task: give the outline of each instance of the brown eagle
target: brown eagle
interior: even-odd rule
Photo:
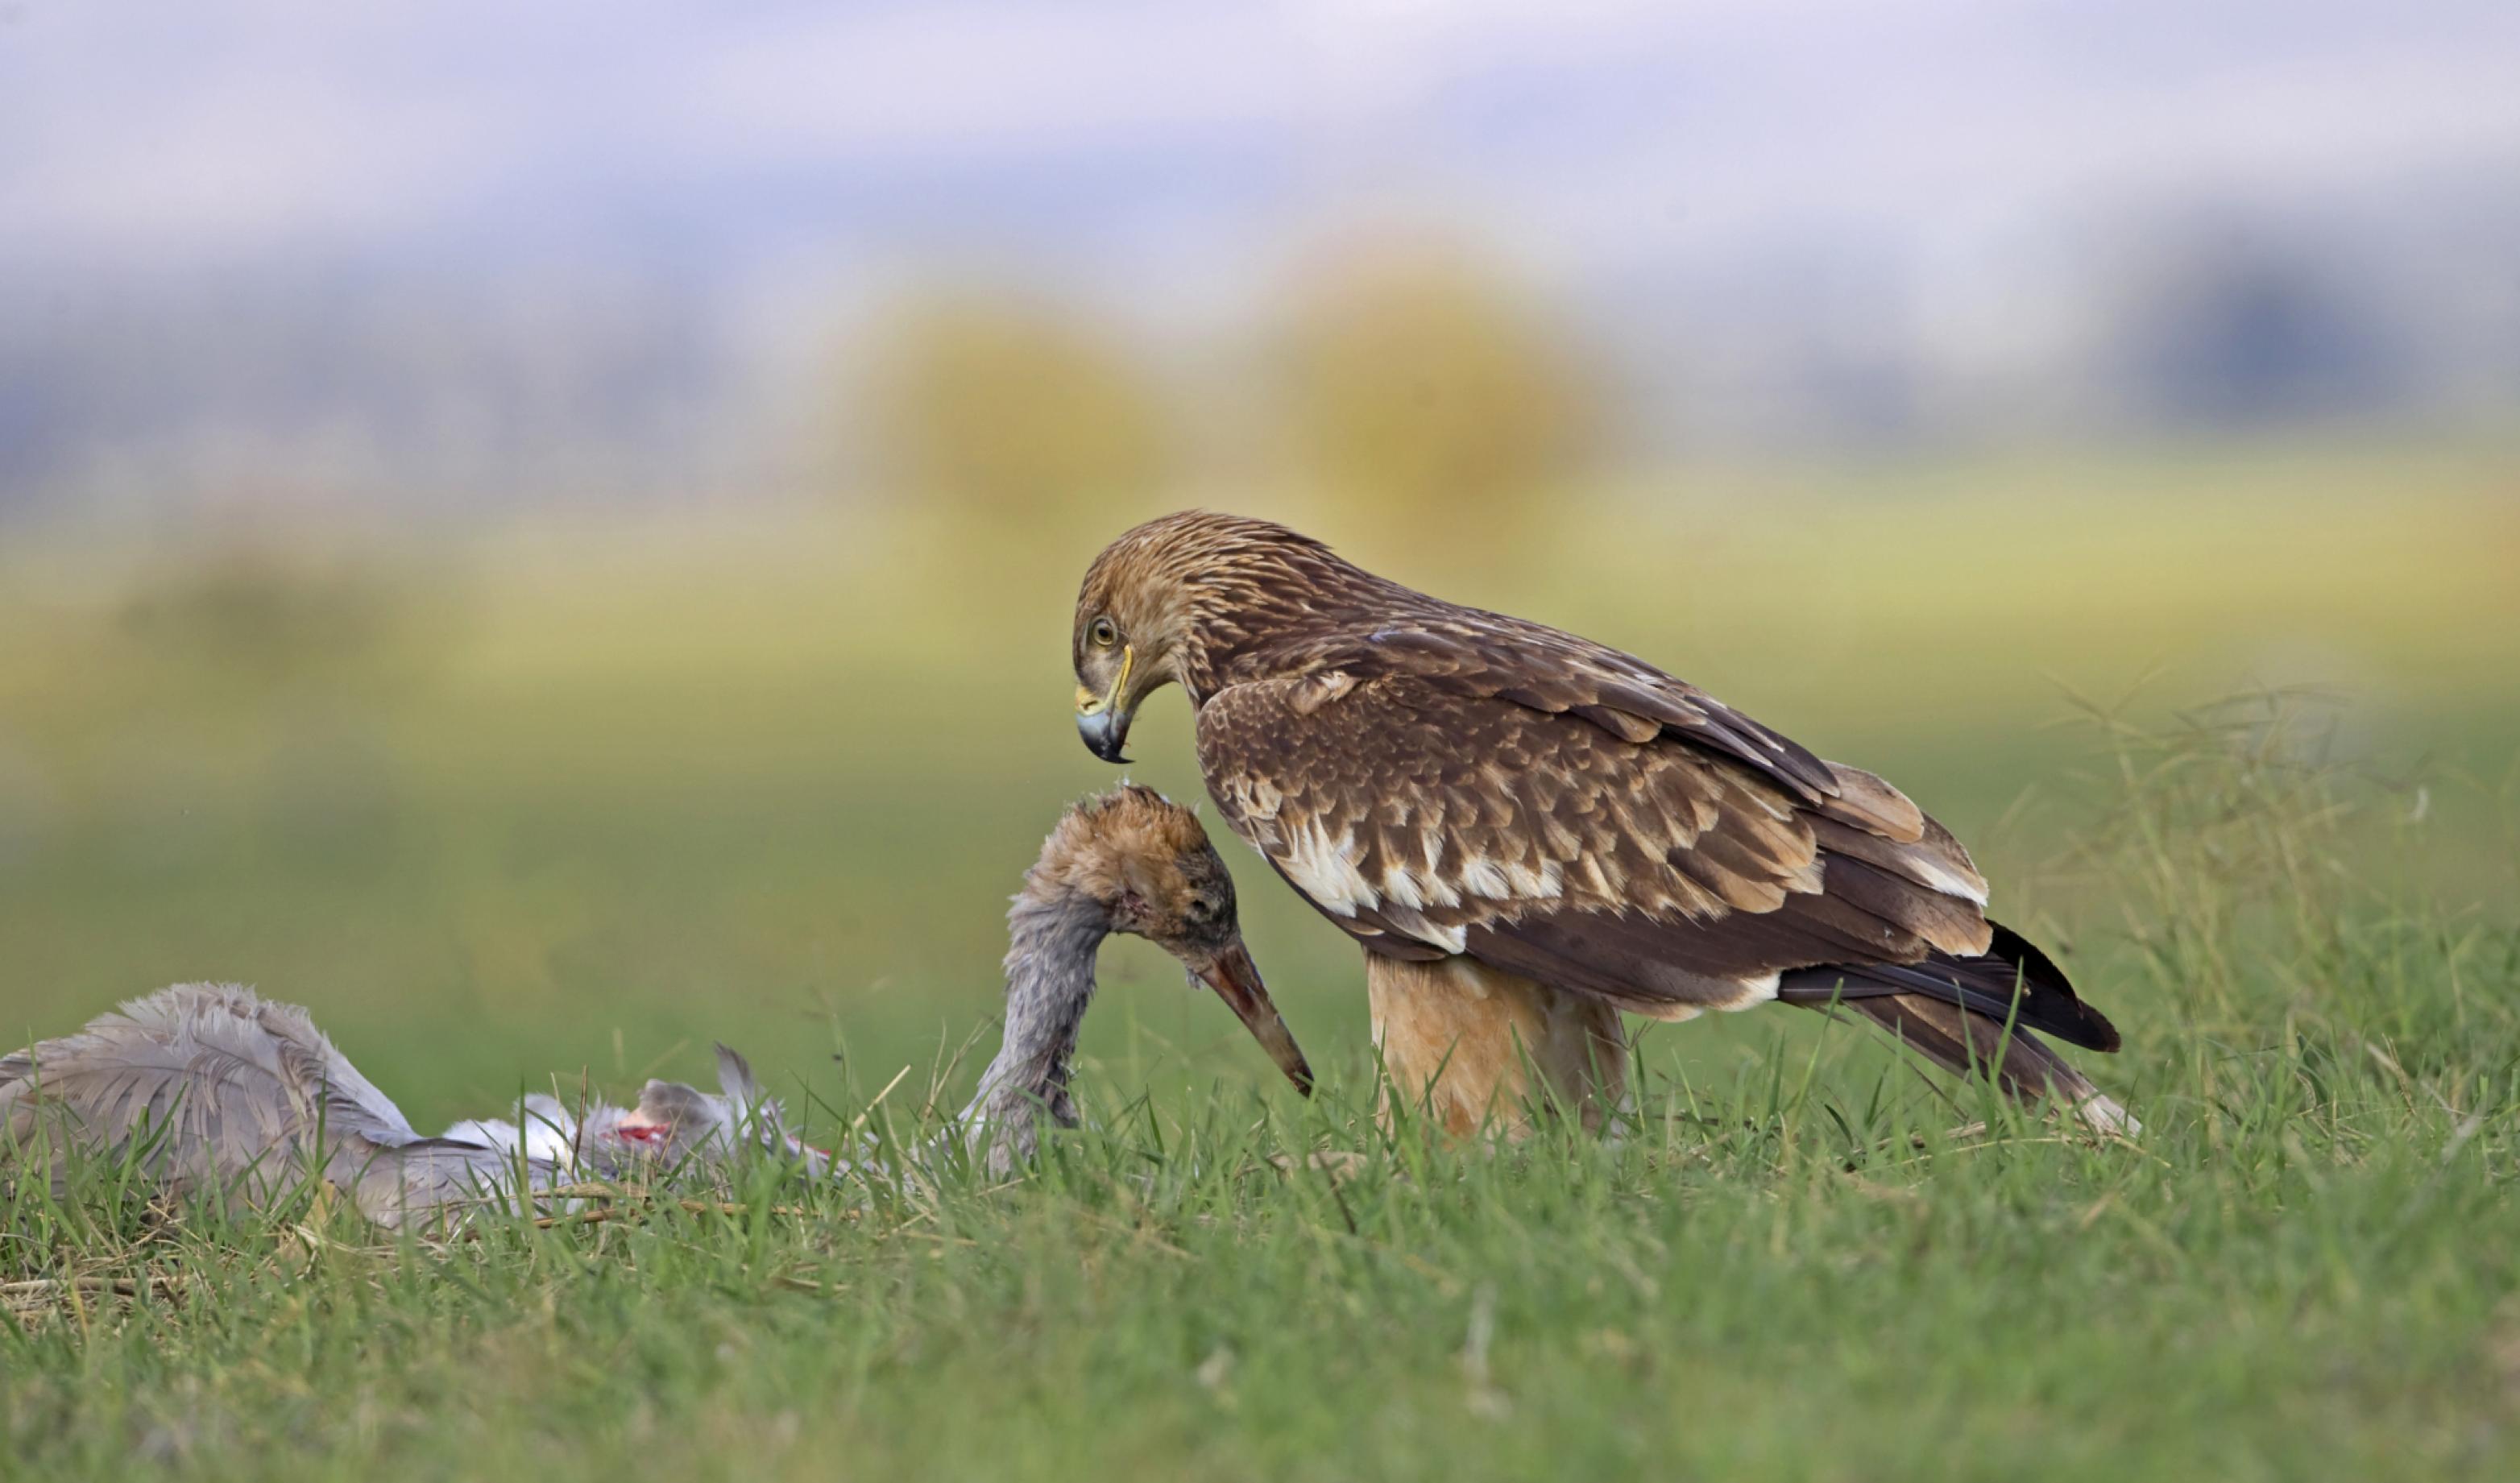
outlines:
[[[1665,1020],[1778,1002],[1859,1012],[1947,1069],[1989,1075],[2015,1098],[2061,1098],[2096,1128],[2128,1132],[2131,1119],[2030,1032],[2113,1052],[2119,1035],[2038,948],[1983,916],[1987,885],[1954,836],[1879,777],[1832,763],[1641,659],[1546,625],[1443,602],[1358,568],[1316,540],[1260,519],[1192,511],[1139,525],[1102,552],[1082,582],[1072,638],[1081,736],[1098,757],[1120,762],[1132,715],[1148,694],[1173,681],[1191,696],[1203,777],[1225,819],[1295,890],[1363,945],[1375,1042],[1398,1091],[1447,1129],[1524,1128],[1529,1108],[1575,1108],[1590,1127],[1611,1120],[1628,1093],[1621,1011]]]

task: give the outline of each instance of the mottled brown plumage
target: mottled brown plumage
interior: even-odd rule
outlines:
[[[1898,1030],[1923,1055],[1964,1067],[2002,1051],[2001,1082],[2027,1095],[2050,1087],[2100,1121],[2122,1114],[2028,1035],[2002,1036],[2006,1019],[2079,1045],[2113,1051],[2117,1033],[2038,951],[1985,919],[1986,884],[1958,841],[1893,786],[1868,773],[1831,763],[1642,660],[1545,625],[1443,602],[1354,567],[1319,542],[1266,521],[1192,512],[1138,526],[1098,557],[1081,587],[1073,640],[1082,734],[1099,754],[1117,759],[1135,706],[1163,683],[1181,683],[1194,704],[1201,770],[1225,819],[1304,897],[1365,947],[1379,1007],[1412,1003],[1391,963],[1461,964],[1457,994],[1474,1002],[1498,972],[1657,1019],[1767,1003],[1845,1004]],[[1993,1040],[1963,1033],[1912,999],[1995,1024]],[[1616,1098],[1617,1085],[1507,1087]]]

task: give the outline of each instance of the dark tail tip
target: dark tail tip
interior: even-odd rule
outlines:
[[[2018,1011],[2020,1021],[2081,1048],[2113,1054],[2121,1048],[2121,1034],[2105,1015],[2079,998],[2064,973],[2044,951],[2007,927],[1991,921],[1993,936],[1987,957],[2008,965],[2019,981],[2022,998]]]
[[[1840,997],[1851,1000],[1887,994],[1912,994],[1960,1007],[2000,1023],[2010,1022],[2085,1049],[2114,1053],[2122,1044],[2117,1030],[2105,1016],[2079,999],[2065,975],[2046,954],[2010,929],[1992,923],[1993,937],[1987,953],[1965,957],[1935,953],[1916,963],[1833,965],[1790,970],[1781,976],[1778,997],[1788,1002],[1814,1004]]]

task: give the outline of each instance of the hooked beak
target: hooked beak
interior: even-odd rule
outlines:
[[[1099,701],[1094,709],[1080,708],[1076,716],[1076,724],[1084,744],[1099,758],[1108,763],[1125,764],[1131,760],[1124,753],[1130,718],[1126,713],[1101,707]]]
[[[1123,754],[1131,720],[1126,698],[1134,658],[1134,648],[1123,650],[1122,663],[1107,694],[1098,697],[1080,684],[1076,693],[1076,724],[1085,745],[1099,758],[1108,763],[1125,764],[1130,760]]]
[[[1193,973],[1231,1007],[1297,1090],[1308,1097],[1312,1094],[1314,1078],[1307,1061],[1267,992],[1253,961],[1239,942],[1233,943],[1206,963],[1192,966]]]

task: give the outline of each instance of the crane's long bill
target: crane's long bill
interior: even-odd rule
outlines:
[[[1315,1080],[1306,1059],[1269,996],[1256,967],[1245,949],[1238,942],[1192,971],[1231,1007],[1298,1091],[1309,1097]]]

